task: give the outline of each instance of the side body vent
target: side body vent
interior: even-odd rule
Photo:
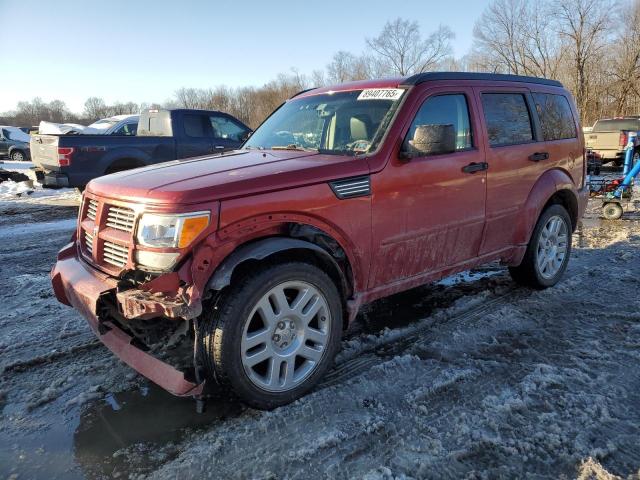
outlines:
[[[356,177],[328,182],[335,195],[340,199],[345,199],[363,196],[367,196],[371,194],[370,176],[364,176]]]

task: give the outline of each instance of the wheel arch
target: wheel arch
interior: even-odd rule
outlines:
[[[122,157],[111,160],[107,165],[104,171],[105,174],[112,173],[119,171],[142,167],[147,165],[144,161],[138,158],[128,157]]]
[[[551,205],[560,204],[566,208],[571,218],[573,232],[577,227],[579,208],[577,190],[570,176],[564,170],[554,169],[546,172],[540,177],[531,190],[525,203],[517,226],[514,240],[516,245],[524,245],[528,243],[536,223],[543,211]]]
[[[314,259],[330,270],[339,281],[340,290],[344,294],[349,292],[351,282],[336,259],[329,251],[316,244],[304,239],[280,236],[274,236],[251,241],[240,246],[225,258],[215,270],[207,284],[207,289],[219,291],[231,284],[234,276],[238,273],[238,269],[243,265],[270,259],[277,260],[291,255],[295,257],[304,258],[300,255],[311,255],[310,259]]]
[[[135,168],[148,165],[152,158],[147,154],[139,149],[128,147],[124,147],[107,151],[99,160],[99,166],[105,174],[110,168],[116,165],[132,165],[128,168]]]
[[[206,285],[206,291],[220,291],[232,284],[237,276],[249,271],[264,262],[298,261],[315,264],[332,278],[338,288],[346,314],[347,300],[352,296],[354,289],[354,281],[352,269],[348,257],[338,242],[325,232],[309,225],[299,224],[289,224],[286,235],[265,237],[248,241],[238,246],[219,264],[210,277]],[[349,322],[344,323],[345,328]]]
[[[15,151],[19,151],[22,152],[24,157],[27,158],[29,157],[27,149],[24,148],[19,146],[13,145],[9,147],[8,152],[8,156],[11,157],[11,156]]]

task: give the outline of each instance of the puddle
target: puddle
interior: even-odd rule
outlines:
[[[109,394],[102,400],[89,405],[82,410],[79,423],[73,435],[73,449],[76,462],[88,478],[112,477],[115,472],[144,472],[156,466],[172,454],[171,446],[175,446],[188,432],[192,432],[204,427],[209,427],[217,421],[240,415],[246,408],[234,400],[212,399],[207,402],[207,408],[203,414],[196,414],[194,400],[190,398],[178,398],[151,384],[138,390],[116,394]],[[127,452],[116,452],[141,443],[145,444],[144,449],[147,453],[133,465],[130,456]],[[160,447],[164,447],[164,451],[159,453]]]
[[[110,478],[148,472],[177,454],[177,446],[186,435],[229,418],[238,416],[248,409],[236,401],[218,398],[209,400],[204,414],[196,414],[194,399],[176,397],[152,384],[138,390],[106,395],[103,399],[89,402],[82,407],[79,419],[65,422],[63,412],[51,412],[48,426],[37,433],[23,435],[18,438],[0,435],[0,479],[9,478],[13,474],[18,474],[18,479],[49,480],[59,478],[64,480]],[[1,415],[8,421],[23,421],[28,418],[21,419],[10,407],[5,407]]]

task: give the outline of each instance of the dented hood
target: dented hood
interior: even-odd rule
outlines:
[[[238,150],[224,154],[173,161],[104,176],[93,180],[88,185],[87,190],[99,196],[135,201],[141,203],[171,203],[190,204],[244,196],[252,194],[296,187],[369,173],[367,159],[348,156],[318,154],[313,152],[260,150]]]

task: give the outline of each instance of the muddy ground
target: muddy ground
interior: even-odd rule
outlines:
[[[72,192],[55,197],[0,201],[0,478],[370,478],[589,478],[640,477],[640,217],[633,215],[615,222],[599,221],[595,205],[574,237],[574,254],[564,280],[554,288],[539,292],[514,286],[503,267],[492,266],[392,297],[367,307],[346,335],[335,367],[324,383],[304,399],[271,412],[254,411],[225,398],[210,401],[205,414],[197,415],[192,401],[175,398],[153,386],[115,359],[94,337],[82,318],[73,310],[55,302],[47,276],[58,249],[68,241],[76,213]]]

